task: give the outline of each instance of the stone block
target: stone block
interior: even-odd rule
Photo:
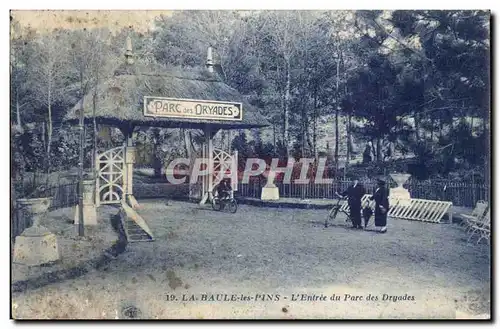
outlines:
[[[279,189],[276,187],[268,187],[266,186],[262,188],[261,199],[262,200],[279,200]]]
[[[36,266],[58,261],[60,258],[56,235],[50,232],[46,229],[42,227],[36,228],[31,227],[15,238],[14,253],[13,263],[31,266]]]

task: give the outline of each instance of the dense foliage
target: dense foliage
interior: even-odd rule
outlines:
[[[273,124],[266,134],[256,131],[220,133],[217,137],[221,144],[238,149],[243,163],[246,157],[310,157],[327,156],[333,169],[349,173],[348,164],[393,163],[396,157],[409,157],[413,160],[404,168],[420,178],[443,176],[462,170],[475,172],[488,181],[490,156],[489,133],[490,100],[489,13],[480,11],[359,11],[355,12],[299,11],[263,11],[253,12],[215,11],[177,11],[172,16],[158,17],[152,30],[145,34],[128,29],[112,31],[107,29],[65,30],[59,29],[43,34],[11,20],[11,122],[17,131],[12,136],[16,149],[13,169],[19,176],[25,171],[62,171],[78,164],[78,135],[60,119],[82,96],[91,94],[96,85],[106,80],[123,60],[126,36],[131,35],[137,59],[142,62],[189,67],[204,65],[207,46],[213,45],[217,71],[227,83],[245,95]],[[163,131],[148,129],[138,133],[139,161],[159,168],[175,154],[184,156],[199,149],[200,134],[194,131]],[[92,165],[93,149],[121,142],[114,132],[106,138],[98,126],[87,126],[86,166]]]

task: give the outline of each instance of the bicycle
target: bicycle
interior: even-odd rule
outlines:
[[[233,197],[229,198],[219,199],[219,197],[215,195],[212,199],[212,206],[213,210],[217,211],[221,211],[227,208],[230,213],[236,213],[237,209],[237,201]]]
[[[331,208],[325,220],[325,227],[326,229],[328,227],[328,223],[330,220],[333,221],[335,220],[339,212],[345,213],[346,217],[345,222],[346,224],[350,223],[350,216],[349,207],[344,207],[343,209],[340,203],[341,200],[347,200],[347,197],[345,197],[337,193],[336,193],[338,197],[337,199],[337,203]]]

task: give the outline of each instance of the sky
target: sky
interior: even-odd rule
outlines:
[[[85,27],[91,28],[96,27],[107,27],[114,31],[131,26],[135,31],[144,32],[148,30],[153,24],[155,17],[162,15],[170,16],[174,11],[142,10],[12,10],[9,14],[24,27],[30,27],[40,32],[47,32],[55,28],[60,28],[77,29]]]

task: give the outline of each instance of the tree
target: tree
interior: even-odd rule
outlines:
[[[157,61],[162,63],[183,66],[204,66],[206,59],[206,53],[208,46],[212,46],[215,50],[219,64],[224,68],[226,63],[229,44],[237,28],[239,22],[239,15],[233,11],[209,11],[192,10],[188,11],[179,11],[168,17],[161,16],[156,20],[154,36],[155,41],[154,54]]]
[[[66,73],[68,60],[61,48],[62,33],[58,31],[54,33],[37,37],[30,46],[29,50],[30,56],[29,61],[30,65],[29,78],[29,82],[34,100],[42,107],[46,109],[46,135],[46,143],[46,170],[50,171],[51,149],[53,133],[53,108],[56,102],[60,101],[66,92],[66,87],[67,82]],[[45,128],[45,123],[42,127]]]
[[[85,96],[91,93],[92,101],[92,111],[94,119],[92,124],[93,136],[91,163],[94,167],[94,158],[97,147],[97,124],[95,120],[95,114],[98,107],[98,87],[101,82],[111,76],[113,71],[119,64],[118,54],[113,51],[120,52],[122,57],[125,52],[125,43],[124,41],[120,49],[112,50],[110,30],[104,29],[94,29],[90,30],[84,29],[68,33],[66,42],[69,44],[69,54],[72,65],[69,74],[73,83],[69,87],[72,93],[77,94],[82,103]]]
[[[21,112],[23,108],[32,103],[31,94],[29,88],[28,79],[29,59],[28,44],[32,42],[33,34],[33,30],[28,30],[21,28],[18,21],[11,21],[11,28],[10,53],[10,59],[11,103],[11,118],[13,113],[17,125],[17,129],[22,129],[22,119]]]
[[[266,37],[269,41],[275,52],[283,62],[276,64],[282,67],[284,78],[283,101],[283,142],[289,155],[291,146],[290,141],[290,109],[292,72],[292,61],[297,51],[297,37],[299,29],[296,18],[302,14],[299,12],[295,13],[291,11],[272,11],[261,14],[266,23],[265,28]]]

